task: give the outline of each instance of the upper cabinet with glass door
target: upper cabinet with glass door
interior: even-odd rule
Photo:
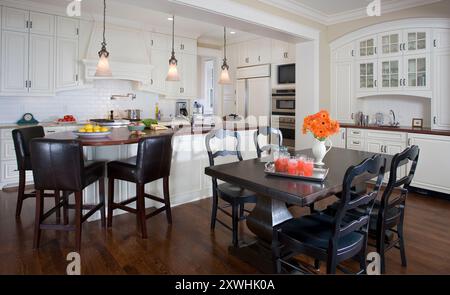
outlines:
[[[404,30],[403,39],[402,51],[406,54],[416,54],[427,53],[431,51],[431,33],[429,29],[414,29],[410,30]]]
[[[357,56],[361,58],[372,58],[377,56],[377,37],[375,36],[371,36],[357,41]]]
[[[381,56],[385,57],[390,56],[394,56],[402,54],[401,50],[402,42],[402,31],[393,31],[391,32],[387,32],[379,34],[378,41],[380,45],[381,50],[379,54]]]

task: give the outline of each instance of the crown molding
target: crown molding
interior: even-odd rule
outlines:
[[[259,2],[291,12],[295,14],[320,23],[324,25],[331,25],[364,18],[368,17],[366,13],[366,8],[361,8],[336,14],[331,14],[329,15],[301,3],[291,0],[258,0]],[[383,4],[381,8],[381,13],[384,14],[411,8],[430,4],[443,1],[441,0],[401,0],[398,2],[391,2]]]

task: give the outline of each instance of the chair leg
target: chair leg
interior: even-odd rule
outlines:
[[[232,206],[232,243],[234,247],[237,247],[238,245],[238,227],[239,217],[238,213],[239,205],[235,203],[233,203]]]
[[[112,227],[113,210],[114,198],[114,179],[110,177],[108,179],[108,208],[107,221],[107,225],[108,227]]]
[[[41,231],[40,226],[42,218],[43,212],[43,191],[36,191],[36,199],[35,216],[35,220],[34,239],[33,248],[35,249],[39,248],[40,242]]]
[[[64,225],[67,225],[69,222],[68,208],[69,202],[69,197],[70,193],[67,191],[63,191],[63,221]]]
[[[99,196],[100,202],[102,206],[100,210],[101,220],[101,225],[102,227],[106,227],[106,221],[105,196],[105,184],[104,177],[101,177],[99,180],[98,184],[99,186]]]
[[[54,193],[54,197],[55,207],[59,205],[61,201],[60,191],[59,190],[55,190]],[[60,215],[61,211],[59,207],[56,211],[56,219],[57,223],[60,223],[61,213]]]
[[[18,195],[16,207],[16,218],[20,218],[23,203],[25,191],[26,176],[26,172],[24,170],[20,170],[19,173],[19,180]]]
[[[169,177],[164,177],[163,182],[163,191],[165,203],[166,211],[166,217],[169,224],[172,224],[172,217],[170,201],[169,186]]]
[[[212,207],[211,222],[211,230],[213,230],[214,232],[217,217],[218,203],[218,197],[216,193],[213,193],[213,197],[212,201],[213,201]]]
[[[143,239],[147,239],[146,217],[145,206],[145,185],[143,184],[138,184],[136,185],[137,199],[137,214],[140,221],[140,225]]]
[[[403,215],[402,217],[399,224],[398,223],[397,228],[399,239],[399,243],[401,258],[402,266],[405,267],[407,266],[407,260],[406,256],[404,239],[403,224]]]
[[[82,192],[75,192],[75,239],[76,249],[79,253],[81,249],[81,244],[82,224],[81,220],[82,218],[82,201],[83,195],[82,197]]]
[[[281,251],[280,244],[278,240],[278,231],[274,230],[273,234],[272,247],[272,254],[273,266],[275,274],[281,274],[282,271],[280,257],[281,259]]]
[[[379,230],[377,230],[377,252],[379,253],[380,257],[380,273],[383,274],[385,273],[385,236],[386,232],[384,227],[383,227]]]
[[[244,219],[244,215],[245,213],[244,208],[245,210],[245,204],[240,204],[239,209],[239,218],[240,220]]]
[[[336,274],[336,270],[337,266],[336,259],[335,255],[330,254],[328,257],[327,262],[327,274]]]
[[[314,262],[314,266],[315,270],[320,271],[320,269],[321,263],[319,259],[315,259]]]

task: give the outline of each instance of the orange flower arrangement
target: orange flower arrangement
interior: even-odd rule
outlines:
[[[320,112],[313,115],[308,116],[304,118],[303,129],[303,134],[306,134],[309,130],[313,134],[315,138],[321,141],[325,141],[328,137],[338,132],[340,128],[339,122],[330,118],[328,111],[322,109]]]

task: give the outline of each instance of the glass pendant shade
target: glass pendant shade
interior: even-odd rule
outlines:
[[[180,78],[177,67],[177,63],[176,59],[171,59],[169,63],[169,68],[167,78],[166,76],[166,81],[180,81]]]
[[[112,72],[110,68],[108,57],[107,58],[105,54],[102,54],[97,65],[95,76],[98,77],[110,77],[112,76]]]
[[[224,85],[231,84],[231,80],[229,75],[228,66],[224,67],[222,67],[222,72],[221,70],[220,78],[218,83],[222,85]]]

